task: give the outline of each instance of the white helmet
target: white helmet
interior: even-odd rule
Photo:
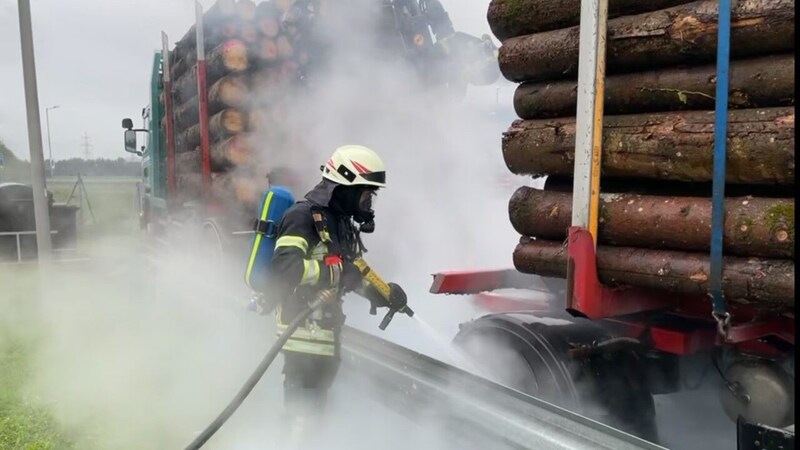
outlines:
[[[381,188],[386,186],[385,177],[385,167],[381,158],[372,149],[358,145],[346,145],[336,149],[333,154],[322,168],[324,178],[341,185],[367,185]]]

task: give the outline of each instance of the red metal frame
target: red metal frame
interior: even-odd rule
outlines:
[[[477,293],[499,289],[513,287],[511,282],[512,274],[517,276],[518,272],[510,269],[502,269],[498,270],[474,271],[451,271],[434,274],[434,279],[429,292],[436,294],[470,294]]]
[[[665,293],[635,288],[610,288],[600,283],[597,273],[595,246],[592,236],[587,230],[577,227],[570,227],[568,237],[568,280],[572,280],[572,286],[568,285],[568,292],[566,309],[573,313],[587,317],[594,320],[654,310],[666,309],[675,304],[676,298],[674,294]]]
[[[523,299],[490,292],[484,292],[473,295],[474,300],[477,305],[486,310],[492,312],[527,311],[547,311],[551,310],[549,303],[545,300]]]
[[[207,194],[210,190],[211,176],[210,148],[208,124],[208,100],[206,88],[207,87],[206,66],[205,60],[199,60],[197,63],[197,70],[199,109],[199,120],[201,139],[202,173],[204,189]]]
[[[196,1],[196,34],[197,62],[196,66],[197,74],[197,84],[200,134],[201,138],[201,148],[202,172],[204,192],[207,196],[210,192],[211,182],[211,169],[208,114],[207,74],[206,65],[204,43],[203,17],[202,6]]]

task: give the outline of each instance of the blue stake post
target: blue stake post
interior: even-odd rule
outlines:
[[[712,223],[710,249],[711,291],[713,303],[713,315],[720,325],[720,332],[726,336],[730,319],[730,315],[727,311],[722,288],[723,243],[725,185],[726,177],[726,146],[728,117],[729,64],[730,42],[731,10],[731,0],[719,0],[719,15],[717,61],[717,77],[715,107],[715,129],[713,167],[712,202]]]

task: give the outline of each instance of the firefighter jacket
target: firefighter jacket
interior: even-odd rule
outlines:
[[[282,333],[290,322],[307,307],[317,293],[323,289],[338,288],[340,267],[328,266],[325,261],[328,256],[334,255],[344,258],[355,258],[358,247],[354,226],[349,216],[337,214],[329,207],[313,201],[315,190],[306,196],[307,200],[296,203],[286,211],[278,230],[278,237],[271,266],[272,275],[278,283],[283,301],[277,309],[278,333]],[[304,326],[298,328],[284,346],[283,351],[335,357],[338,353],[338,336],[345,319],[342,309],[342,302],[340,294],[337,299],[326,304],[309,318]],[[314,219],[314,213],[324,220],[324,231]],[[330,188],[321,184],[316,190]]]

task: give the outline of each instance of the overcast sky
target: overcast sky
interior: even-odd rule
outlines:
[[[122,151],[122,117],[140,118],[141,108],[147,104],[148,82],[152,53],[160,47],[160,31],[167,31],[172,43],[183,35],[194,20],[194,0],[32,0],[33,31],[44,150],[47,159],[47,143],[45,107],[60,104],[60,109],[50,110],[50,130],[54,160],[83,156],[82,139],[84,133],[88,134],[93,157],[107,157],[130,156]],[[28,159],[28,144],[21,58],[17,0],[0,0],[0,138],[19,157]],[[490,33],[485,13],[490,0],[442,0],[456,28],[475,35]],[[204,8],[210,7],[215,0],[201,0]],[[504,86],[502,96],[510,98],[510,89]]]

